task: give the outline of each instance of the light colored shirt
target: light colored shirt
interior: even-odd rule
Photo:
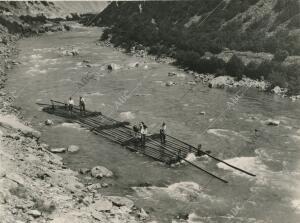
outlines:
[[[74,102],[72,98],[71,101],[70,99],[68,103],[70,104],[68,105],[74,105]]]
[[[147,128],[142,127],[141,130],[141,134],[145,134],[145,136],[148,132]]]

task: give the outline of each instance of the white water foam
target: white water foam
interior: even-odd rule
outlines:
[[[113,64],[109,64],[111,65],[113,70],[118,70],[122,68],[122,66],[114,63],[111,63]]]
[[[77,129],[78,130],[82,130],[83,128],[77,123],[63,123],[54,127],[63,127]]]
[[[223,129],[209,129],[207,132],[207,133],[216,135],[220,137],[231,139],[233,135],[234,136],[239,137],[246,141],[247,141],[251,140],[247,137],[246,137],[239,133],[231,130]]]
[[[145,198],[149,199],[154,197],[155,195],[160,198],[164,195],[168,196],[171,200],[172,199],[185,202],[189,202],[199,200],[203,200],[211,202],[221,202],[221,200],[217,199],[217,198],[210,195],[206,194],[202,191],[202,189],[197,183],[193,182],[178,182],[180,183],[175,183],[170,185],[167,187],[158,187],[154,186],[148,187],[133,187],[133,188],[139,196]]]
[[[29,57],[34,60],[38,60],[42,58],[43,57],[39,54],[34,54]]]
[[[296,213],[300,213],[300,200],[292,200],[291,202],[291,206],[295,209]]]
[[[185,159],[191,162],[198,160],[197,159],[196,155],[193,153],[188,153]],[[184,163],[184,160],[183,161]]]
[[[35,52],[52,52],[52,51],[57,49],[54,48],[37,48],[32,50]]]
[[[225,160],[224,161],[232,165],[248,171],[249,172],[264,172],[268,171],[268,170],[267,166],[264,165],[258,157],[236,157],[234,158],[233,158]],[[248,175],[245,174],[226,165],[222,163],[218,163],[217,166],[222,169],[232,171],[234,174],[247,177]]]
[[[99,92],[92,92],[84,94],[86,96],[102,96],[106,95]]]
[[[135,117],[134,113],[133,113],[129,111],[127,112],[121,112],[119,116],[120,116],[121,120],[125,121],[126,120],[131,120],[135,119]]]
[[[256,175],[256,177],[252,177],[239,171],[232,168],[222,163],[218,163],[217,166],[222,169],[226,170],[231,171],[237,176],[246,177],[250,180],[254,180],[258,185],[267,185],[270,187],[283,188],[287,188],[291,189],[291,185],[289,185],[290,176],[299,177],[299,172],[273,171],[266,166],[259,157],[235,157],[235,158],[224,160],[226,162],[232,165],[240,168]]]

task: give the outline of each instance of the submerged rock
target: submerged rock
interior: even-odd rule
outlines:
[[[270,119],[266,121],[266,124],[272,126],[277,126],[281,123],[279,122],[281,121],[277,120]]]
[[[92,167],[91,174],[92,176],[96,178],[108,177],[112,177],[113,175],[112,171],[109,170],[105,167],[101,166],[97,166],[93,168]]]
[[[54,124],[54,122],[52,120],[48,119],[45,121],[45,125],[49,126]]]
[[[165,86],[172,86],[176,85],[176,83],[172,81],[169,81],[165,83]]]
[[[175,76],[178,75],[174,72],[168,72],[168,76]]]

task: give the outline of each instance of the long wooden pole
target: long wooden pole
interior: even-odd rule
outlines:
[[[208,153],[204,152],[206,151],[201,150],[202,153],[210,157],[215,160],[224,164],[232,168],[242,172],[251,176],[255,177],[256,175],[244,170],[230,164],[218,158],[213,156]],[[186,145],[193,147],[194,149],[198,149],[196,147],[192,146],[187,143],[184,142],[169,135],[166,135],[169,137],[177,140]]]

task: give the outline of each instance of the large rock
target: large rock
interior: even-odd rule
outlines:
[[[105,167],[101,166],[97,166],[93,168],[92,167],[91,174],[92,176],[97,178],[108,177],[112,177],[113,175],[112,171],[109,170]]]
[[[287,93],[287,89],[281,88],[279,86],[277,86],[275,87],[271,90],[274,94],[280,95],[283,95]]]
[[[24,136],[26,137],[39,139],[41,137],[41,133],[39,131],[27,129],[22,129],[21,131],[23,135]]]
[[[80,168],[79,171],[80,174],[87,174],[89,171],[90,173],[90,169],[86,168]]]
[[[100,211],[98,212],[106,211],[110,211],[113,207],[113,206],[112,202],[107,200],[104,200],[100,199],[102,200],[97,200],[93,205],[95,210]]]
[[[234,83],[234,79],[233,77],[225,76],[218,76],[220,77],[213,78],[209,83],[209,87],[214,88],[224,88],[225,86],[232,85]]]
[[[52,148],[49,150],[53,153],[63,153],[67,151],[67,149],[65,148]]]
[[[149,218],[149,216],[143,208],[142,207],[138,214],[138,216],[141,220],[145,220]]]
[[[27,214],[33,216],[35,218],[40,217],[41,216],[41,212],[37,210],[31,210],[27,212]]]
[[[122,207],[120,206],[125,206],[130,209],[134,206],[134,202],[131,200],[125,197],[113,196],[107,196],[104,198],[106,198],[112,202],[115,206]]]
[[[75,152],[79,151],[79,147],[75,145],[70,145],[67,150],[69,152]]]

